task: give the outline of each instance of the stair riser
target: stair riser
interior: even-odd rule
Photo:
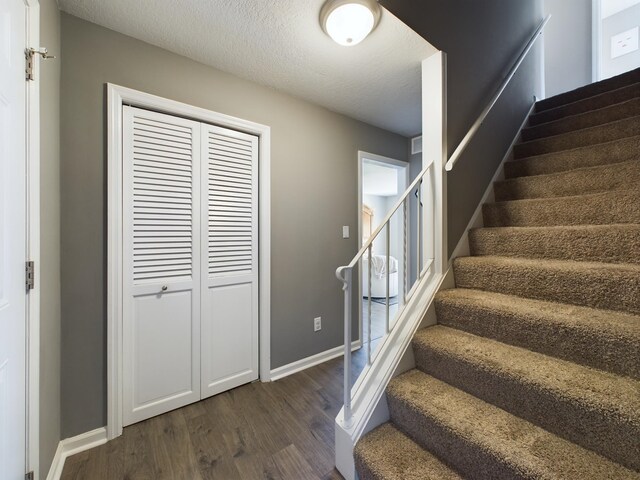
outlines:
[[[640,136],[615,141],[608,143],[570,150],[534,157],[526,158],[505,163],[505,177],[510,178],[539,175],[549,174],[581,168],[615,164],[640,158]]]
[[[584,196],[563,197],[539,200],[505,202],[501,203],[483,205],[483,218],[485,227],[534,226],[605,225],[610,224],[640,223],[640,190],[632,190]]]
[[[501,256],[525,258],[537,258],[554,260],[593,261],[608,263],[623,263],[640,264],[640,226],[617,226],[587,229],[572,228],[558,229],[520,229],[516,231],[497,229],[478,229],[470,231],[469,237],[471,256]],[[622,244],[626,248],[619,248]]]
[[[394,424],[420,445],[431,452],[440,459],[444,459],[449,465],[460,473],[464,478],[475,479],[532,480],[537,477],[526,476],[515,467],[506,462],[500,457],[489,452],[459,436],[455,435],[444,425],[434,418],[426,416],[415,410],[407,403],[389,394],[387,399],[391,418]]]
[[[521,137],[523,141],[529,141],[562,134],[577,130],[605,124],[640,115],[640,99],[636,99],[631,101],[571,117],[566,118],[549,123],[523,129]]]
[[[640,436],[640,428],[619,420],[609,412],[592,409],[574,399],[562,397],[555,392],[541,389],[538,385],[528,384],[521,380],[497,369],[491,371],[486,365],[480,365],[436,349],[432,349],[421,345],[419,349],[414,347],[414,354],[418,368],[428,374],[530,422],[540,426],[557,435],[598,453],[629,468],[640,469],[640,450],[636,441]],[[637,456],[632,453],[637,451]]]
[[[577,115],[626,101],[640,96],[640,83],[629,86],[566,105],[534,114],[529,119],[529,125],[534,126],[554,121],[572,115]]]
[[[497,201],[582,195],[622,189],[630,189],[640,184],[640,161],[633,161],[621,164],[580,170],[544,176],[526,177],[497,182],[494,186],[495,199]]]
[[[608,142],[628,137],[640,135],[640,117],[633,117],[628,119],[622,120],[604,125],[585,129],[551,137],[518,144],[514,147],[514,158],[518,159],[572,149],[585,146]]]
[[[635,338],[605,334],[602,329],[595,328],[587,329],[565,323],[560,320],[554,321],[544,317],[543,313],[531,312],[526,315],[518,312],[486,307],[471,303],[464,304],[452,302],[436,297],[436,311],[439,324],[515,346],[525,348],[554,357],[621,375],[640,379],[640,355]]]
[[[539,266],[535,262],[524,265],[506,265],[481,262],[468,262],[463,258],[454,261],[455,280],[457,288],[466,288],[490,291],[540,300],[557,302],[603,309],[621,311],[633,314],[640,314],[640,277],[635,270],[623,269],[613,271],[609,269],[566,269],[561,266]]]
[[[585,86],[575,90],[543,100],[536,104],[536,112],[540,112],[585,99],[607,92],[628,86],[640,82],[640,68],[619,76],[618,76],[596,83]]]

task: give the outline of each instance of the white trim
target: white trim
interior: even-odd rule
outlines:
[[[26,147],[27,159],[27,259],[35,262],[35,288],[27,294],[27,326],[27,378],[26,433],[27,437],[26,452],[26,471],[34,471],[35,478],[39,478],[39,462],[40,376],[40,289],[41,282],[40,269],[40,107],[39,93],[40,89],[40,59],[37,54],[36,67],[34,80],[26,81],[27,115],[26,131],[27,137]],[[27,47],[39,48],[40,8],[38,0],[24,0],[27,11]]]
[[[81,434],[77,436],[62,440],[58,445],[53,461],[47,476],[45,480],[60,480],[66,459],[71,456],[104,444],[107,442],[107,431],[105,427],[103,427]]]
[[[433,231],[431,232],[432,246],[424,249],[428,253],[432,247],[431,256],[435,262],[435,272],[441,275],[445,273],[447,262],[448,249],[447,236],[447,210],[448,206],[447,191],[447,177],[445,171],[448,156],[447,145],[447,60],[445,52],[440,51],[422,61],[422,106],[423,140],[422,163],[423,170],[429,164],[434,163],[430,186],[434,193],[427,195],[424,210],[423,225],[430,225],[428,216],[433,213]],[[425,235],[425,241],[429,237]]]
[[[489,203],[494,201],[494,183],[500,180],[504,179],[504,165],[512,156],[514,147],[521,140],[521,131],[527,124],[531,115],[535,109],[536,101],[534,96],[534,101],[519,129],[497,169],[464,232],[452,254],[449,261],[449,267],[455,258],[466,256],[470,256],[470,248],[468,235],[470,230],[474,228],[479,228],[484,226],[482,214],[482,208],[485,203]]]
[[[415,293],[398,318],[394,328],[385,339],[380,348],[373,366],[366,367],[359,377],[362,381],[353,398],[352,407],[353,420],[349,426],[344,425],[343,408],[336,417],[335,430],[336,467],[346,480],[352,480],[356,478],[353,454],[353,448],[363,434],[365,429],[372,426],[370,421],[383,394],[398,365],[403,357],[435,296],[445,276],[437,275],[427,275],[419,282]],[[376,417],[381,423],[387,420],[384,414]]]
[[[271,235],[270,206],[271,191],[270,170],[271,154],[270,127],[183,103],[112,84],[107,84],[108,178],[108,235],[107,330],[107,380],[108,394],[107,417],[107,438],[112,439],[122,434],[122,329],[122,193],[119,179],[123,177],[120,166],[122,155],[122,107],[124,103],[165,113],[177,115],[259,136],[259,285],[260,333],[259,338],[260,360],[260,378],[263,382],[271,380],[270,329],[270,239]]]
[[[602,11],[602,0],[592,0],[592,81],[595,82],[601,80],[601,61],[602,25],[601,13]]]
[[[344,352],[344,346],[340,344],[340,346],[333,348],[274,369],[270,371],[272,381],[275,381],[328,361],[342,356]],[[358,350],[361,346],[361,341],[360,340],[352,342],[352,351]]]

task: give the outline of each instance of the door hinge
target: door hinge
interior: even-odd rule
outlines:
[[[34,480],[34,473],[35,472],[31,471],[25,474],[25,480]]]
[[[45,48],[36,49],[32,48],[25,49],[26,65],[25,71],[26,75],[26,80],[31,81],[35,79],[34,70],[34,59],[36,55],[40,55],[44,59],[55,59],[55,56],[48,55],[48,50]]]
[[[34,289],[35,285],[35,269],[34,262],[32,261],[27,261],[26,264],[26,290],[30,290]]]

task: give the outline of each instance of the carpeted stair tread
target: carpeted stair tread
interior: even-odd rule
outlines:
[[[640,471],[640,381],[591,368],[444,326],[439,325],[418,331],[412,343],[417,366],[423,372],[544,428],[561,437],[597,452],[629,468]]]
[[[502,201],[522,199],[571,196],[602,192],[619,189],[628,189],[640,184],[640,161],[635,160],[617,164],[596,166],[549,174],[508,179],[494,183],[495,201]]]
[[[440,292],[436,297],[435,305],[439,324],[519,347],[526,348],[554,357],[640,380],[640,317],[618,312],[536,300],[479,290],[457,288]]]
[[[483,218],[485,227],[585,225],[594,225],[640,223],[640,184],[631,189],[610,191],[599,193],[574,196],[516,200],[493,203],[483,205]]]
[[[640,475],[596,453],[565,440],[537,426],[417,370],[412,370],[390,381],[388,389],[388,402],[392,421],[401,430],[419,444],[440,458],[446,458],[448,463],[465,477],[489,479],[550,479],[583,480],[587,478],[609,479],[614,478],[621,480],[640,479]]]
[[[622,311],[635,315],[640,314],[640,266],[625,264],[606,264],[598,262],[581,262],[490,256],[462,257],[453,260],[456,287],[490,291],[533,299],[570,304],[608,310]]]
[[[529,157],[505,162],[505,177],[510,178],[548,174],[593,166],[615,164],[632,160],[640,161],[640,135],[595,145],[585,146],[553,153]]]
[[[536,105],[536,112],[539,112],[578,101],[631,85],[640,82],[640,68],[628,72],[602,81],[587,85],[565,93],[539,101]]]
[[[365,435],[357,444],[354,452],[356,468],[360,480],[462,480],[462,477],[448,467],[434,456],[414,442],[391,424],[386,423]]]
[[[537,227],[501,227],[472,229],[469,233],[469,242],[471,255],[476,256],[492,255],[525,258],[534,258],[611,263],[623,263],[640,264],[640,224],[615,224],[613,225],[588,225]]]
[[[581,129],[589,128],[640,115],[640,98],[635,98],[626,101],[586,112],[561,118],[554,121],[524,128],[521,133],[523,141],[529,141],[562,134]]]
[[[554,108],[535,113],[529,117],[529,125],[533,126],[554,121],[567,116],[576,115],[626,101],[640,96],[640,82],[636,83],[613,90],[607,91],[595,96],[580,100]]]
[[[514,146],[514,158],[518,159],[566,150],[568,150],[578,147],[603,143],[628,137],[640,135],[640,116],[634,116],[605,124],[573,131],[557,135],[519,143]]]

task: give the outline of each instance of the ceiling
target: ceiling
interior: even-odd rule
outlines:
[[[398,195],[398,169],[367,162],[363,162],[362,171],[362,186],[363,194],[387,197]]]
[[[639,3],[640,3],[640,0],[602,0],[601,5],[601,16],[603,19],[616,14]]]
[[[436,51],[434,47],[385,9],[380,23],[367,40],[354,47],[342,47],[333,42],[321,29],[318,18],[324,0],[179,0],[58,0],[61,9],[65,12],[233,74],[279,90],[365,122],[407,136],[418,134],[421,130],[421,107],[420,62]]]

